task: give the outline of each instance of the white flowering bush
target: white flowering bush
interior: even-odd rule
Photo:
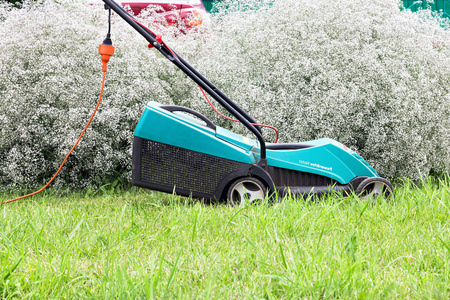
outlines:
[[[269,5],[255,12],[248,13],[237,10],[223,15],[214,28],[214,33],[200,55],[192,52],[191,57],[203,57],[198,67],[231,97],[255,115],[257,120],[279,127],[282,142],[293,142],[328,137],[341,141],[357,151],[374,166],[377,171],[391,178],[399,176],[416,179],[423,175],[450,171],[450,98],[448,81],[450,77],[450,31],[445,29],[447,22],[425,10],[418,13],[400,10],[399,2],[382,0],[332,1],[322,0],[314,1],[266,1]],[[230,6],[233,1],[227,1],[223,4]],[[257,5],[262,1],[252,1]]]
[[[450,97],[448,84],[450,72],[449,32],[439,25],[440,20],[425,11],[418,14],[400,10],[397,1],[372,0],[346,1],[271,0],[267,1],[246,1],[247,10],[235,9],[237,1],[223,1],[230,10],[213,17],[210,25],[191,30],[185,36],[173,28],[159,28],[165,40],[180,54],[260,122],[278,127],[282,142],[295,142],[324,137],[334,138],[356,150],[380,172],[390,177],[403,176],[415,179],[432,172],[448,172],[450,168]],[[107,13],[102,7],[69,0],[45,0],[38,4],[25,1],[23,9],[15,9],[2,2],[0,7],[0,185],[7,188],[39,186],[51,177],[85,125],[98,99],[101,80],[101,64],[97,50],[107,31]],[[214,115],[195,84],[156,51],[146,49],[146,41],[117,16],[113,14],[112,37],[116,52],[109,64],[103,101],[89,129],[69,159],[56,181],[55,185],[82,188],[103,183],[116,178],[129,182],[131,167],[131,150],[133,131],[147,102],[152,100],[168,104],[184,105],[199,110],[220,125],[245,133],[241,125],[230,123]],[[149,10],[144,17],[158,17]],[[272,133],[266,132],[269,141],[273,138]]]

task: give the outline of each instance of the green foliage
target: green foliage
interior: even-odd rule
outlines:
[[[2,1],[13,4],[13,5],[18,6],[22,3],[22,0],[2,0]]]
[[[0,2],[4,2],[12,4],[13,6],[17,8],[21,8],[23,4],[24,0],[2,0]],[[31,0],[31,1],[37,1],[35,0]],[[27,1],[29,2],[30,0],[29,0]],[[27,0],[25,0],[26,2]]]
[[[370,299],[407,298],[421,299],[425,298],[446,299],[450,296],[450,181],[448,177],[437,180],[429,179],[416,186],[408,180],[397,186],[397,198],[391,202],[368,203],[352,197],[344,198],[337,195],[321,199],[296,200],[288,198],[280,202],[235,208],[219,204],[206,204],[191,199],[133,189],[115,194],[108,192],[100,195],[68,194],[62,197],[47,194],[0,207],[0,295],[1,299],[24,298],[132,298],[190,298],[245,299],[252,298],[289,299],[296,298],[331,299],[366,298]]]

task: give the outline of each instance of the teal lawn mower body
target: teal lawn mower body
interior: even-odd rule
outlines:
[[[259,142],[215,125],[203,115],[184,107],[163,105],[151,101],[147,106],[135,130],[133,154],[133,184],[161,191],[200,198],[217,199],[226,199],[231,185],[237,180],[254,177],[264,184],[267,191],[276,191],[281,194],[321,194],[333,191],[342,191],[348,193],[366,178],[379,177],[374,169],[356,153],[340,143],[331,139],[321,139],[298,144],[267,144],[267,166],[259,166],[260,156],[260,147]]]
[[[354,191],[363,196],[378,194],[390,195],[393,191],[392,185],[385,179],[380,177],[368,163],[356,153],[337,141],[326,138],[300,143],[278,144],[266,143],[254,119],[191,66],[152,32],[138,22],[113,0],[103,0],[108,8],[112,9],[142,35],[150,44],[194,81],[249,130],[257,139],[252,139],[215,125],[212,121],[198,112],[186,107],[162,104],[155,102],[148,103],[134,133],[132,178],[135,185],[160,191],[198,198],[222,200],[226,199],[233,204],[264,198],[267,194],[320,195],[332,192],[350,193]]]

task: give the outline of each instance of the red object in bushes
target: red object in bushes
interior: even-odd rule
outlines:
[[[191,28],[202,24],[205,18],[208,14],[201,0],[163,0],[147,1],[121,1],[120,4],[125,7],[129,6],[134,15],[138,15],[141,11],[145,9],[150,5],[160,6],[163,10],[159,13],[163,15],[169,26],[177,25],[178,20],[182,20],[187,28]]]

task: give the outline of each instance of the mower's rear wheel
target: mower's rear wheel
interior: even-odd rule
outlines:
[[[229,187],[227,195],[227,200],[230,205],[235,206],[243,206],[247,204],[254,203],[264,199],[266,195],[266,188],[263,183],[259,180],[255,178],[251,177],[245,177],[237,180]]]
[[[389,199],[394,196],[394,189],[391,183],[387,180],[383,178],[379,177],[369,177],[361,182],[358,186],[356,190],[356,195],[358,195],[361,199],[365,199],[374,201],[380,197],[384,197],[385,199]]]

